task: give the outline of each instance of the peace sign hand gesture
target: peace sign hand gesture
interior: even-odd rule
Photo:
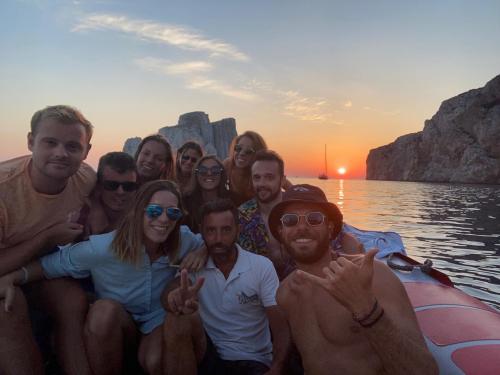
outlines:
[[[379,249],[372,249],[363,255],[348,255],[340,257],[330,262],[328,266],[323,268],[324,277],[320,277],[300,270],[296,272],[299,283],[307,280],[315,284],[320,286],[352,313],[362,316],[371,309],[374,304],[375,298],[372,289],[372,284],[374,269],[374,258]]]
[[[167,298],[168,302],[168,309],[177,315],[185,315],[195,313],[198,309],[198,305],[197,294],[204,282],[204,278],[199,278],[194,285],[189,285],[188,272],[186,269],[182,269],[180,276],[180,286],[169,293]]]

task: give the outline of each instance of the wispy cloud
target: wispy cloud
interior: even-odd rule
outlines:
[[[352,101],[348,100],[350,101],[345,102],[344,105],[345,108],[351,108],[353,104]]]
[[[208,91],[239,99],[249,101],[254,100],[258,97],[254,93],[236,88],[232,87],[232,86],[216,80],[203,77],[195,77],[190,79],[189,79],[187,87],[191,89]]]
[[[214,68],[211,63],[203,61],[190,61],[179,63],[173,63],[168,60],[151,57],[144,57],[146,58],[137,59],[133,62],[142,68],[142,69],[166,74],[171,75],[183,75],[204,72],[210,71]]]
[[[327,108],[327,103],[324,99],[307,97],[296,91],[277,91],[277,92],[284,100],[284,114],[291,117],[304,121],[321,122],[326,122],[338,125],[342,124],[343,122],[334,118],[333,111]]]
[[[95,14],[84,17],[71,31],[96,30],[112,30],[134,35],[143,39],[172,45],[182,49],[208,52],[213,56],[219,56],[241,61],[246,61],[250,58],[233,45],[217,39],[211,39],[197,32],[186,27],[143,20],[132,19],[125,16],[119,16],[107,14]]]
[[[133,61],[143,69],[165,75],[174,76],[182,76],[185,81],[185,87],[189,89],[215,93],[234,98],[249,101],[257,98],[255,94],[249,90],[236,88],[230,85],[214,79],[202,75],[200,74],[212,70],[213,66],[210,63],[202,61],[192,61],[180,63],[172,63],[168,60],[161,59],[150,57],[144,58]]]

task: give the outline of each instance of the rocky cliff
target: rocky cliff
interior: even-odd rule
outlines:
[[[160,128],[158,132],[166,137],[172,146],[174,151],[187,141],[195,141],[201,144],[207,154],[215,154],[222,160],[228,156],[229,145],[234,137],[237,136],[236,127],[236,123],[234,118],[227,118],[214,122],[210,122],[207,114],[203,112],[190,112],[180,116],[177,125]],[[134,155],[137,148],[142,138],[135,137],[127,139],[123,148],[124,151]]]
[[[443,102],[438,111],[430,120],[426,120],[423,131],[398,137],[393,143],[371,150],[367,159],[367,179],[376,180],[392,180],[438,182],[500,184],[500,74],[482,88],[471,90]]]

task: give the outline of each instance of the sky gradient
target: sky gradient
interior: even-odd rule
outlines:
[[[0,143],[0,161],[27,153],[26,138],[32,113],[48,105],[67,104],[78,107],[94,125],[95,131],[88,162],[94,166],[104,153],[121,149],[126,138],[154,133],[161,127],[176,124],[180,113],[204,110],[213,122],[226,117],[235,117],[238,131],[254,130],[263,135],[269,146],[284,157],[288,176],[315,176],[322,171],[324,144],[328,147],[329,174],[334,176],[338,167],[347,167],[347,178],[364,178],[366,158],[370,149],[392,142],[399,136],[422,130],[424,121],[432,117],[442,101],[473,88],[481,87],[500,72],[500,1],[422,1],[417,3],[398,1],[111,1],[84,1],[5,0],[0,3]]]

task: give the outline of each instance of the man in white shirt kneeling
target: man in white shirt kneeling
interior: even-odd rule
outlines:
[[[202,214],[201,232],[207,246],[209,258],[205,267],[200,271],[188,276],[187,271],[183,270],[178,280],[165,291],[162,298],[164,306],[170,313],[166,320],[164,334],[164,366],[168,374],[227,374],[233,373],[254,375],[268,373],[280,373],[283,366],[290,338],[288,328],[275,299],[279,282],[272,263],[267,258],[246,251],[236,244],[238,236],[238,211],[229,200],[217,200],[203,205]],[[271,343],[271,331],[273,339]]]

